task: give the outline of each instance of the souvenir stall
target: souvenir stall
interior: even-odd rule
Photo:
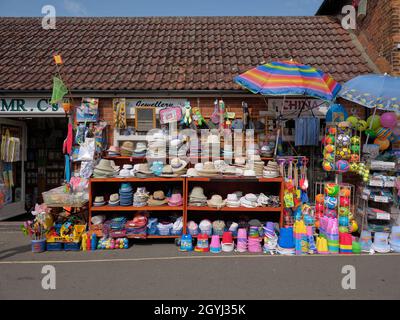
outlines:
[[[213,252],[247,252],[288,255],[360,253],[367,250],[365,231],[371,232],[375,222],[370,215],[358,214],[357,208],[362,208],[361,213],[369,212],[371,199],[386,200],[398,207],[398,195],[389,196],[372,188],[363,203],[358,200],[367,193],[366,186],[372,186],[382,180],[390,188],[399,187],[397,174],[373,175],[371,170],[390,167],[393,172],[398,168],[398,158],[373,158],[371,153],[389,148],[385,139],[392,136],[391,152],[395,152],[398,120],[396,114],[382,115],[378,127],[375,114],[368,120],[351,115],[339,104],[333,103],[342,87],[329,76],[314,68],[290,61],[268,63],[238,76],[235,81],[252,92],[282,101],[273,108],[266,113],[255,115],[250,105],[243,101],[240,111],[233,111],[223,98],[215,99],[208,113],[200,107],[199,99],[144,99],[112,98],[112,118],[101,113],[102,98],[88,97],[73,101],[64,152],[65,162],[65,184],[43,193],[44,205],[36,206],[34,219],[25,224],[25,233],[32,237],[33,251],[54,250],[94,250],[125,249],[138,241],[157,239],[174,239],[180,251]],[[286,101],[298,97],[303,104],[290,118],[284,111]],[[395,222],[381,227],[392,232],[391,240],[395,249],[400,240]],[[374,238],[374,250],[381,252],[383,238]],[[282,81],[288,77],[292,80],[283,87],[273,86],[278,78]],[[379,138],[372,144],[367,142],[375,132]],[[314,85],[303,86],[306,76]],[[381,207],[373,207],[376,215],[380,213]]]

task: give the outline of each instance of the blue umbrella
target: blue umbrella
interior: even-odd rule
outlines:
[[[369,74],[371,75],[361,75],[345,83],[339,94],[339,96],[345,99],[369,108],[374,108],[387,111],[393,111],[400,112],[400,77],[393,77],[389,75]]]

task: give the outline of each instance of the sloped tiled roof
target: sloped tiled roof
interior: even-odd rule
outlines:
[[[305,64],[311,65],[331,74],[337,81],[344,82],[354,77],[371,71],[347,32],[333,18],[321,16],[311,17],[160,17],[138,18],[57,18],[55,30],[44,30],[41,26],[41,18],[0,18],[0,91],[15,90],[25,91],[38,90],[51,90],[52,76],[56,70],[52,57],[53,53],[61,53],[64,61],[63,71],[65,79],[71,90],[236,90],[240,89],[233,81],[233,77],[251,68],[271,60],[292,58]]]

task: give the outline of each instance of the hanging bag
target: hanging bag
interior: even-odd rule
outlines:
[[[182,111],[181,107],[166,107],[168,108],[161,109],[159,112],[160,124],[165,124],[169,123],[178,122],[182,119]]]

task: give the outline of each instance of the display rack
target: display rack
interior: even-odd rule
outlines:
[[[174,178],[91,178],[89,184],[89,227],[90,229],[92,216],[98,214],[114,214],[118,213],[122,214],[140,211],[156,212],[158,214],[162,214],[162,212],[177,212],[182,213],[183,221],[183,233],[186,233],[187,228],[188,216],[192,218],[198,218],[205,215],[229,215],[233,219],[239,214],[253,214],[259,218],[263,217],[263,220],[277,220],[282,227],[283,221],[283,178],[277,178],[270,179],[264,178],[229,177],[217,176],[219,177],[207,178],[200,177],[192,178],[186,178],[182,177]],[[133,188],[144,186],[152,191],[163,189],[168,185],[181,187],[184,201],[182,205],[177,207],[165,205],[161,206],[146,206],[142,207],[126,206],[93,206],[93,200],[95,196],[100,195],[106,196],[110,194],[118,192],[119,185],[124,182],[128,182],[132,184]],[[220,194],[224,197],[230,192],[240,190],[244,193],[257,193],[262,192],[279,196],[281,203],[280,207],[268,207],[246,208],[245,207],[233,208],[224,207],[220,209],[205,207],[196,207],[188,206],[188,193],[194,185],[199,185],[203,186],[207,195],[211,196],[213,192]],[[147,239],[167,238],[175,238],[180,237],[175,235],[167,236],[151,235],[147,235]]]
[[[166,205],[160,206],[145,206],[141,207],[129,206],[112,206],[106,205],[98,207],[93,206],[93,200],[96,195],[109,195],[113,193],[118,193],[119,185],[124,182],[128,182],[132,184],[133,188],[144,186],[153,192],[164,188],[169,185],[173,185],[181,187],[182,189],[184,199],[186,198],[185,179],[183,178],[161,178],[155,177],[153,178],[91,178],[89,182],[89,227],[90,229],[92,215],[99,214],[132,213],[132,212],[143,211],[162,213],[163,212],[181,212],[184,222],[184,231],[186,226],[185,221],[185,203],[180,206],[170,206]],[[169,236],[147,235],[148,239],[157,238],[177,238],[178,236],[173,235]],[[126,236],[129,237],[135,238],[135,236]]]

